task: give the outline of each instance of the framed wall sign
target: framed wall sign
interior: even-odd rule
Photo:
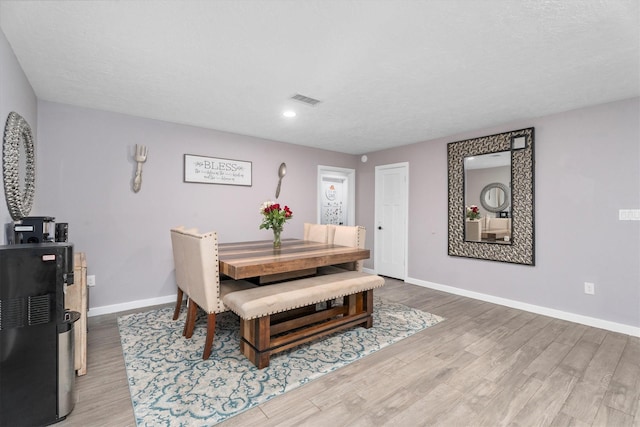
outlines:
[[[184,182],[219,184],[247,186],[252,186],[252,162],[185,154],[184,157]]]

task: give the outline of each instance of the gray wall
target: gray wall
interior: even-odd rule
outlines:
[[[15,56],[3,32],[0,29],[0,123],[2,123],[2,135],[4,135],[4,127],[9,113],[13,111],[21,115],[29,124],[32,130],[34,136],[36,148],[36,157],[38,148],[37,137],[37,100],[34,92]],[[2,244],[6,243],[4,228],[4,224],[12,221],[4,197],[4,187],[2,187],[3,200],[0,203],[0,223],[2,226],[0,241]],[[37,205],[37,195],[34,204],[34,210]]]
[[[618,209],[640,208],[640,98],[627,100],[501,126],[368,154],[369,161],[358,168],[358,222],[370,230],[374,229],[373,205],[374,166],[409,161],[410,180],[409,203],[408,281],[428,282],[633,326],[640,327],[640,221],[618,221]],[[535,192],[536,266],[531,267],[447,256],[447,143],[526,127],[535,126]],[[594,282],[596,291],[594,296],[584,294],[584,281]],[[373,254],[364,267],[372,267]]]
[[[279,201],[290,206],[295,216],[284,227],[283,237],[302,237],[304,222],[316,222],[316,181],[318,164],[355,169],[357,161],[355,156],[182,125],[40,101],[38,106],[41,153],[38,164],[39,175],[47,179],[39,182],[38,195],[41,210],[33,214],[54,216],[57,222],[69,222],[69,237],[77,251],[86,252],[89,274],[96,275],[96,286],[91,289],[90,307],[98,307],[166,296],[176,293],[169,229],[179,225],[197,227],[202,231],[217,230],[220,242],[267,239],[272,237],[271,230],[258,230],[261,220],[259,209],[261,202],[274,199],[280,162],[287,163],[287,174],[283,180]],[[183,157],[185,153],[252,162],[252,187],[188,183],[183,183]],[[138,194],[130,189],[136,166],[132,158],[135,143],[148,146],[148,161],[143,165],[142,188]]]

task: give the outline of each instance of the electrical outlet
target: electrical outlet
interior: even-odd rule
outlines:
[[[87,286],[91,287],[95,286],[96,282],[96,278],[95,275],[88,275],[87,278]]]
[[[620,209],[619,212],[619,220],[640,220],[640,209]]]
[[[595,287],[594,283],[589,282],[585,282],[584,285],[584,292],[585,294],[594,295],[595,293]]]

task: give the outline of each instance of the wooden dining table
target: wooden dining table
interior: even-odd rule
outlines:
[[[260,284],[268,284],[276,281],[316,274],[318,267],[347,263],[370,258],[370,250],[297,239],[283,239],[281,247],[276,249],[271,240],[219,244],[219,267],[220,273],[233,279],[251,279]]]

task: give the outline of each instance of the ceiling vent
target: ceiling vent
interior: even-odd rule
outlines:
[[[297,94],[293,96],[292,95],[291,99],[307,104],[311,106],[314,106],[322,101],[319,101],[319,100],[299,94]]]

